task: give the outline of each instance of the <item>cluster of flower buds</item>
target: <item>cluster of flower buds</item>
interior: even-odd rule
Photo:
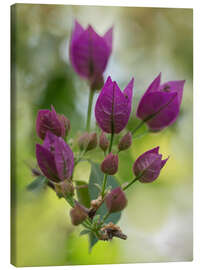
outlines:
[[[105,203],[107,210],[107,215],[124,210],[128,203],[124,191],[137,180],[143,183],[148,183],[152,182],[158,177],[168,158],[163,160],[158,147],[148,150],[137,158],[133,165],[133,172],[136,178],[122,189],[120,186],[108,191],[109,187],[106,188],[107,176],[117,174],[119,165],[119,153],[130,148],[132,144],[133,135],[136,129],[126,132],[125,130],[131,114],[134,82],[133,77],[122,92],[116,81],[112,81],[110,75],[104,83],[103,74],[105,70],[112,51],[112,37],[113,29],[111,28],[102,36],[98,35],[90,25],[85,30],[76,20],[70,43],[70,60],[73,67],[77,74],[88,81],[90,87],[90,91],[101,89],[95,105],[95,119],[101,131],[99,138],[96,132],[86,132],[81,135],[77,141],[77,144],[81,155],[96,148],[98,144],[105,157],[100,165],[100,169],[104,174],[104,178],[101,189],[97,199],[91,201],[90,208],[87,208],[74,199],[73,173],[74,167],[79,160],[74,161],[74,155],[70,147],[65,141],[70,129],[70,121],[63,115],[57,113],[52,105],[50,110],[40,110],[37,115],[36,128],[37,134],[44,142],[36,145],[36,158],[41,172],[32,170],[36,176],[42,174],[49,180],[48,184],[54,188],[59,197],[65,197],[72,207],[70,214],[72,225],[86,224],[86,226],[93,224],[98,209]],[[174,123],[179,113],[182,100],[183,90],[185,81],[171,81],[161,84],[161,74],[159,74],[150,85],[139,102],[136,114],[138,118],[142,120],[141,124],[146,123],[150,131],[156,132],[161,130]],[[125,239],[128,237],[122,233],[120,228],[112,223],[106,224],[103,222],[98,231],[100,240],[110,240],[114,237]],[[114,135],[121,133],[123,131],[122,136],[118,141],[116,154],[113,145]],[[90,131],[87,124],[87,131]]]

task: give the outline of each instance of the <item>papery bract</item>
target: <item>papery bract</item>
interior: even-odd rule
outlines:
[[[151,84],[141,99],[138,106],[137,111],[137,117],[145,121],[151,131],[158,131],[172,124],[176,119],[179,113],[180,109],[181,101],[182,101],[183,89],[185,81],[184,80],[180,81],[170,81],[160,85],[161,76],[161,72]]]
[[[44,139],[48,130],[57,136],[65,138],[67,134],[70,129],[70,123],[68,119],[63,115],[57,114],[53,106],[51,106],[51,111],[49,110],[39,110],[37,116],[36,127],[37,134],[43,141]]]
[[[92,89],[100,89],[103,84],[103,73],[105,69],[112,50],[112,36],[113,28],[111,28],[106,32],[104,36],[99,36],[89,24],[88,28],[86,30],[75,20],[75,25],[72,34],[70,45],[70,58],[72,65],[74,69],[80,76],[89,80]]]
[[[70,148],[61,137],[58,137],[52,133],[48,131],[47,132],[43,145],[37,144],[36,147],[36,155],[38,163],[39,166],[44,175],[49,179],[55,182],[58,182],[70,179],[72,175],[74,164],[74,158],[72,150]]]
[[[125,208],[127,204],[127,200],[125,194],[122,189],[121,187],[118,187],[114,189],[106,196],[105,201],[106,205],[109,212],[110,213],[121,211]]]
[[[133,171],[135,175],[135,176],[139,177],[138,181],[145,183],[151,182],[155,180],[159,175],[161,170],[167,161],[169,159],[162,160],[162,155],[158,153],[159,151],[159,147],[157,147],[147,151],[140,156],[138,157],[133,166]]]
[[[113,82],[109,76],[102,89],[96,103],[95,110],[95,116],[98,124],[103,131],[107,133],[118,133],[125,128],[128,122],[130,116],[131,110],[132,99],[134,79],[132,79],[126,87],[123,92],[120,89],[115,81]]]

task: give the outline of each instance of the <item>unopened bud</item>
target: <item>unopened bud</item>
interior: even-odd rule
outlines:
[[[68,195],[70,196],[74,195],[74,187],[72,183],[72,182],[66,180],[58,183],[54,183],[55,189],[56,192],[59,197],[67,197]]]
[[[97,135],[94,131],[94,133],[90,133],[86,132],[79,138],[78,143],[79,147],[81,151],[85,150],[88,151],[94,149],[97,145]]]
[[[132,136],[131,132],[129,132],[123,136],[120,140],[118,146],[118,150],[121,151],[126,150],[131,146],[132,142]]]
[[[106,196],[105,201],[107,208],[110,213],[112,213],[116,212],[121,211],[125,208],[127,204],[127,200],[125,194],[122,189],[121,187],[118,187],[114,189]]]
[[[86,150],[88,151],[93,149],[96,148],[97,144],[97,136],[96,132],[92,132],[94,133],[90,133],[89,136],[89,142]]]
[[[99,143],[100,148],[105,152],[108,148],[109,144],[109,142],[104,132],[102,132],[100,136]]]
[[[118,170],[118,155],[115,155],[111,153],[109,153],[105,158],[102,163],[101,165],[101,169],[103,173],[111,175],[115,174]]]
[[[88,213],[86,208],[77,202],[75,206],[71,209],[70,213],[71,221],[73,225],[78,225],[82,223],[88,216]]]

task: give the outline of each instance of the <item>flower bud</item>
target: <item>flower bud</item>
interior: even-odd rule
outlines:
[[[152,182],[159,176],[161,170],[167,162],[168,158],[164,160],[162,160],[162,156],[163,155],[159,154],[159,147],[156,147],[144,153],[140,156],[138,157],[133,166],[133,171],[136,177],[140,177],[139,178],[138,180],[143,183],[147,183]]]
[[[109,142],[104,132],[102,132],[100,136],[99,143],[100,148],[105,152],[108,148],[109,144]]]
[[[71,221],[73,225],[78,225],[82,223],[88,216],[88,213],[86,208],[77,202],[75,206],[71,209],[70,213]]]
[[[115,174],[118,170],[118,155],[115,155],[111,153],[107,155],[103,161],[101,165],[101,169],[103,173],[111,175]]]
[[[54,183],[55,190],[58,196],[61,197],[73,196],[74,194],[74,187],[72,183],[73,182],[71,182],[67,180],[63,181],[59,183]]]
[[[89,140],[89,136],[88,132],[86,132],[80,136],[78,140],[78,145],[81,151],[82,151],[87,147]]]
[[[97,145],[97,134],[95,132],[93,133],[84,132],[86,133],[82,134],[78,141],[78,144],[81,151],[85,150],[88,151],[94,149]]]
[[[107,208],[110,213],[112,213],[116,212],[121,211],[125,208],[127,204],[127,200],[125,194],[122,189],[121,187],[118,187],[114,189],[106,196],[105,201]]]
[[[49,110],[39,110],[38,113],[37,117],[36,126],[37,135],[43,140],[45,139],[47,131],[49,131],[56,135],[56,136],[65,138],[68,133],[70,129],[70,121],[63,115],[57,114],[53,106],[51,106],[51,111]]]
[[[42,172],[48,179],[53,181],[54,182],[61,182],[68,179],[72,176],[74,164],[74,158],[73,153],[71,149],[67,143],[60,137],[58,137],[51,132],[47,131],[45,139],[43,143],[43,145],[37,144],[36,147],[36,156],[39,168],[40,168]]]
[[[101,89],[103,82],[103,74],[106,68],[112,50],[112,46],[113,28],[111,28],[102,36],[98,35],[90,24],[85,30],[76,20],[75,25],[71,36],[70,45],[70,60],[73,67],[76,73],[83,78],[88,80],[92,90]]]
[[[96,148],[97,144],[97,136],[96,132],[92,132],[94,133],[90,133],[89,136],[89,142],[86,150],[88,151],[93,149]]]
[[[132,142],[132,136],[131,132],[129,132],[123,136],[120,140],[118,146],[118,150],[121,151],[126,150],[131,146]]]
[[[183,80],[175,81],[171,81],[161,84],[161,72],[154,80],[150,85],[139,102],[137,110],[137,117],[144,121],[148,126],[150,131],[159,131],[169,126],[175,122],[179,114],[182,100],[184,85],[185,81]]]
[[[125,88],[123,92],[114,80],[113,82],[110,76],[109,76],[106,81],[97,99],[95,107],[95,116],[97,123],[102,130],[107,133],[114,133],[118,134],[125,128],[128,122],[130,116],[132,104],[133,88],[134,83],[134,79],[131,80]]]

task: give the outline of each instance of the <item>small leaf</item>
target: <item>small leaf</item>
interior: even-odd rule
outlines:
[[[100,192],[96,186],[94,185],[97,184],[101,186],[102,186],[103,181],[103,177],[104,175],[100,169],[100,165],[95,163],[91,162],[91,170],[90,179],[88,187],[90,198],[92,200],[96,199],[99,196]],[[119,221],[121,216],[121,212],[117,212],[109,215],[105,222],[108,223],[108,222],[112,222],[115,224]],[[117,187],[120,186],[115,177],[113,176],[108,175],[107,178],[107,189],[110,185],[112,188],[113,189]],[[101,207],[97,210],[97,215],[98,213],[101,217],[102,218],[106,215],[107,211],[107,208],[104,202]]]
[[[75,181],[76,185],[76,191],[79,203],[80,203],[88,208],[90,207],[90,198],[88,190],[88,184],[86,182],[82,181]]]
[[[91,252],[94,245],[98,242],[98,238],[95,236],[93,232],[92,231],[89,235],[89,254]]]
[[[47,178],[42,175],[41,175],[38,177],[27,186],[26,189],[29,191],[33,191],[38,192],[40,191],[46,186],[47,182]]]
[[[95,215],[93,219],[93,223],[97,223],[99,221],[100,217],[100,215]]]
[[[91,231],[86,229],[85,229],[80,232],[80,236],[85,235],[91,233]]]

